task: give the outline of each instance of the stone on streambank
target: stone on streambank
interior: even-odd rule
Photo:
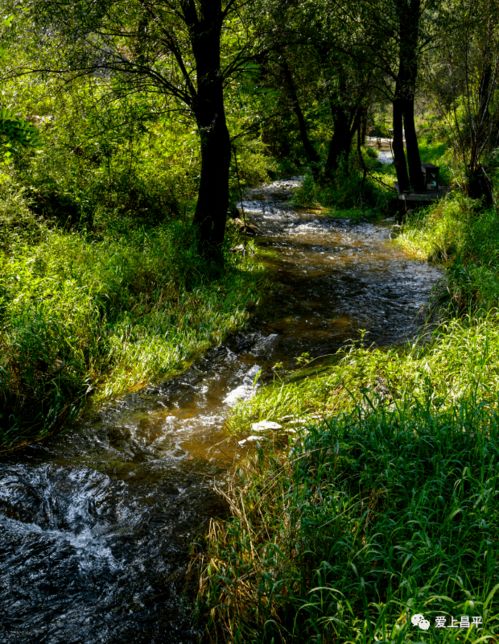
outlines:
[[[251,425],[251,430],[254,432],[259,432],[260,435],[255,435],[253,434],[244,439],[238,441],[239,446],[243,446],[252,442],[257,442],[261,440],[265,440],[268,438],[266,436],[262,436],[261,433],[265,432],[269,430],[275,430],[282,429],[282,425],[278,423],[273,421],[264,420],[262,421],[256,422]]]
[[[256,422],[251,425],[251,430],[254,432],[263,432],[269,430],[275,430],[282,429],[282,425],[278,423],[273,421],[264,420],[262,421]]]
[[[262,441],[263,440],[267,440],[267,437],[261,435],[255,436],[257,435],[251,435],[246,438],[239,441],[238,442],[239,446],[243,446],[249,443]]]
[[[294,434],[298,431],[295,427],[289,427],[286,425],[303,425],[310,421],[310,419],[302,418],[298,418],[291,416],[287,416],[282,419],[285,422],[286,426],[274,421],[264,420],[252,423],[251,428],[251,432],[258,432],[258,434],[253,434],[237,442],[241,447],[250,443],[257,443],[263,440],[268,440],[269,437],[264,435],[264,432],[274,432],[282,429],[285,433]]]

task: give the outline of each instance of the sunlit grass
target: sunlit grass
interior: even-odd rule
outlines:
[[[0,417],[2,424],[0,443],[6,445],[42,436],[78,411],[91,392],[96,403],[168,378],[184,369],[208,347],[219,343],[247,320],[247,306],[258,302],[261,271],[255,262],[234,253],[227,253],[227,270],[220,280],[206,279],[204,266],[196,253],[193,232],[185,222],[170,222],[153,228],[136,228],[96,239],[86,238],[79,234],[46,229],[35,241],[22,237],[0,255],[1,356],[0,361]]]
[[[210,637],[222,641],[268,641],[415,642],[421,641],[421,632],[410,623],[411,615],[421,613],[434,624],[435,617],[482,616],[484,624],[480,631],[446,632],[444,641],[493,641],[499,627],[494,571],[496,566],[499,517],[497,502],[498,414],[471,397],[437,411],[430,400],[419,402],[406,399],[390,410],[371,397],[366,404],[317,425],[308,425],[289,453],[263,451],[237,473],[228,494],[233,517],[226,523],[213,522],[204,575],[201,582],[201,598],[210,616]]]
[[[298,418],[326,417],[339,412],[353,409],[369,390],[387,405],[392,405],[410,394],[415,402],[429,399],[444,407],[472,395],[494,404],[499,386],[499,315],[493,311],[478,321],[470,317],[442,322],[430,339],[424,338],[402,348],[378,349],[357,345],[338,353],[333,365],[310,366],[299,371],[277,377],[273,383],[258,392],[254,398],[238,405],[229,419],[229,428],[238,433],[248,431],[251,423],[262,420],[289,421]]]
[[[495,209],[482,211],[470,200],[459,194],[451,194],[431,209],[410,216],[397,240],[405,249],[422,259],[443,262],[448,266],[448,289],[451,303],[460,312],[472,311],[476,313],[499,306],[499,219]]]

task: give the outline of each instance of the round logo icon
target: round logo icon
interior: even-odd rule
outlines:
[[[430,627],[430,621],[424,618],[425,617],[421,614],[414,614],[411,619],[411,623],[415,626],[417,626],[421,629],[427,631]]]

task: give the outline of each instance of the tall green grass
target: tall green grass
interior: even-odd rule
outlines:
[[[298,207],[323,207],[327,208],[331,216],[352,219],[377,219],[391,210],[394,193],[389,184],[380,182],[376,170],[387,168],[368,156],[366,160],[370,170],[370,174],[365,176],[363,171],[359,166],[358,159],[351,159],[347,162],[342,162],[334,179],[326,182],[316,181],[310,173],[306,174],[302,183],[293,194],[292,203]]]
[[[341,351],[330,361],[316,367],[312,365],[279,377],[271,384],[259,390],[251,400],[240,404],[235,408],[228,421],[229,429],[239,434],[250,431],[251,423],[269,419],[294,428],[297,419],[308,421],[355,409],[359,404],[365,404],[367,392],[386,405],[393,406],[400,400],[409,399],[420,404],[429,399],[439,408],[446,408],[465,398],[474,397],[493,405],[499,386],[499,314],[495,311],[491,311],[479,319],[469,315],[444,321],[433,332],[402,348],[379,349],[355,343]]]
[[[248,304],[257,302],[259,287],[259,268],[241,255],[226,253],[227,270],[221,279],[215,281],[205,278],[205,267],[195,251],[194,230],[182,220],[165,222],[154,227],[117,228],[96,238],[49,228],[30,214],[21,190],[17,194],[11,184],[10,202],[3,206],[7,214],[19,209],[30,226],[18,227],[14,217],[0,217],[2,225],[14,234],[4,237],[5,244],[0,252],[0,446],[6,447],[44,436],[68,418],[77,414],[90,393],[98,402],[167,378],[183,369],[206,348],[217,343],[246,320]]]
[[[371,397],[367,405],[306,428],[287,454],[261,454],[235,477],[230,494],[233,517],[226,525],[212,523],[208,554],[209,562],[201,582],[203,601],[210,612],[209,629],[211,641],[258,642],[349,642],[492,641],[499,632],[498,587],[494,583],[498,551],[499,510],[497,504],[499,423],[497,414],[471,397],[438,412],[429,401],[410,404],[406,400],[390,410]],[[435,616],[457,617],[464,615],[483,617],[483,628],[441,633],[435,630]],[[425,635],[411,623],[411,615],[422,613],[432,624],[432,632]]]
[[[423,259],[444,262],[448,268],[448,291],[453,309],[459,313],[471,311],[475,314],[497,307],[499,303],[499,218],[496,209],[482,210],[478,204],[458,193],[452,193],[434,207],[410,217],[398,239],[399,243],[409,251]]]
[[[206,636],[212,641],[251,642],[495,642],[499,636],[499,611],[497,574],[499,519],[498,490],[499,315],[497,305],[498,246],[499,240],[496,212],[480,210],[477,205],[455,194],[421,215],[410,217],[398,241],[413,252],[447,265],[447,284],[439,294],[441,323],[407,346],[381,350],[356,343],[326,362],[280,376],[248,402],[238,405],[228,422],[233,431],[245,435],[256,420],[278,421],[287,432],[274,432],[261,441],[262,448],[239,467],[226,494],[232,512],[229,520],[212,522],[201,575],[199,606],[208,623]],[[436,629],[435,617],[460,620],[462,616],[483,618],[481,627]],[[430,629],[424,632],[410,621],[418,613],[430,621]]]

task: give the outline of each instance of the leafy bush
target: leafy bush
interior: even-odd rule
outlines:
[[[236,147],[233,144],[233,151],[231,173],[231,190],[240,198],[239,189],[259,185],[269,180],[269,175],[276,171],[276,163],[268,156],[266,148],[258,138],[254,140],[244,140],[244,143]]]
[[[363,178],[362,173],[355,162],[351,161],[347,163],[342,163],[333,180],[327,183],[316,182],[310,173],[305,175],[303,183],[295,192],[293,196],[293,203],[297,206],[311,206],[320,204],[331,209],[331,213],[334,217],[338,211],[342,213],[349,209],[356,210],[363,209],[365,217],[379,214],[390,210],[390,206],[393,196],[391,192],[384,187],[372,181],[369,177]]]
[[[7,250],[17,243],[37,243],[47,230],[42,223],[34,214],[30,208],[25,189],[16,182],[12,168],[5,164],[0,167],[0,250]]]
[[[21,148],[26,147],[33,147],[39,142],[38,133],[34,125],[28,121],[14,114],[9,110],[5,108],[0,108],[0,152],[4,158],[9,158]]]

